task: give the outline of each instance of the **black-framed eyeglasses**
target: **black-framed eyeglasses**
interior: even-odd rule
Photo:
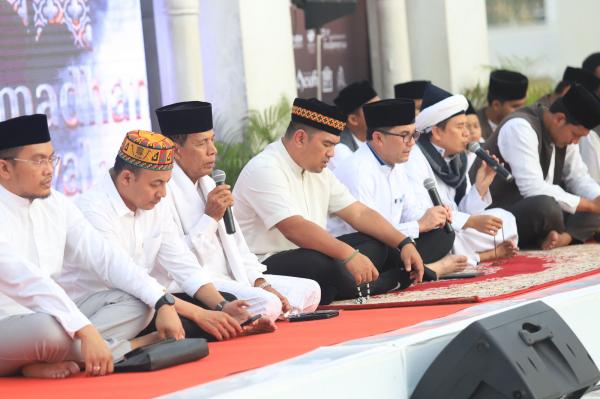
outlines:
[[[55,168],[57,167],[61,160],[60,156],[50,156],[52,157],[38,160],[34,160],[15,158],[3,158],[6,160],[10,160],[29,163],[34,165],[37,167],[41,167],[45,165],[49,165]]]
[[[397,136],[402,138],[404,143],[409,143],[411,138],[415,140],[415,143],[419,138],[421,134],[421,132],[420,131],[416,131],[411,134],[410,133],[406,134],[403,134],[391,132],[383,129],[375,129],[375,131],[377,131],[387,135]]]

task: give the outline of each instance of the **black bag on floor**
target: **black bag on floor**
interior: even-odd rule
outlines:
[[[128,372],[151,371],[157,370],[189,362],[195,361],[207,356],[209,352],[206,340],[201,338],[193,338],[180,340],[169,339],[147,346],[138,348],[124,355],[124,359],[115,364],[115,372]]]

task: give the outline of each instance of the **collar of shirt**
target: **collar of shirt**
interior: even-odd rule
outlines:
[[[29,199],[19,196],[7,190],[4,186],[0,185],[0,201],[6,205],[10,210],[14,212],[18,212],[27,211],[32,203]]]
[[[391,169],[395,166],[387,163],[380,157],[372,147],[368,141],[366,144],[370,151],[381,166],[384,166],[389,169]]]
[[[128,215],[135,215],[136,213],[132,211],[127,207],[119,193],[113,180],[109,172],[107,172],[102,182],[104,189],[103,191],[109,196],[109,200],[117,215],[120,217]]]
[[[304,172],[304,169],[296,163],[288,152],[283,143],[282,139],[275,142],[274,149],[280,154],[283,159],[289,166],[292,171],[301,176]]]
[[[488,119],[488,121],[487,119],[489,125],[490,125],[492,131],[495,131],[497,129],[498,125],[493,122],[492,121]]]
[[[454,155],[450,157],[445,156],[445,149],[444,149],[433,143],[431,143],[433,146],[443,158],[444,159],[447,164],[459,154]]]

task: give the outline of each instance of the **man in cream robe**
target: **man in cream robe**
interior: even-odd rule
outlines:
[[[502,209],[485,209],[493,202],[488,188],[496,173],[485,165],[480,168],[472,186],[467,174],[465,149],[470,134],[466,128],[465,112],[468,106],[467,100],[461,95],[452,95],[431,84],[425,92],[422,112],[416,118],[417,131],[426,132],[421,137],[418,144],[412,151],[406,166],[411,185],[420,202],[432,207],[432,203],[423,183],[426,178],[434,179],[442,202],[452,208],[453,219],[452,224],[456,233],[453,253],[467,256],[470,265],[500,257],[513,256],[517,250],[517,232],[515,219],[513,215]],[[445,182],[442,177],[443,173],[457,180],[454,186]],[[434,172],[433,166],[439,167],[439,173]],[[426,156],[424,148],[430,150]]]
[[[238,225],[234,234],[227,234],[222,218],[225,210],[232,202],[229,186],[223,185],[216,187],[215,181],[210,177],[217,152],[214,143],[214,133],[212,129],[212,109],[210,104],[194,101],[165,106],[156,111],[162,133],[173,139],[176,145],[175,154],[176,164],[169,185],[169,194],[166,199],[171,205],[172,215],[180,234],[208,273],[219,290],[228,292],[250,303],[250,313],[259,313],[273,321],[283,313],[294,312],[309,312],[315,310],[320,300],[320,290],[318,284],[311,280],[286,276],[262,275],[266,268],[249,249]],[[218,208],[215,215],[212,210]]]

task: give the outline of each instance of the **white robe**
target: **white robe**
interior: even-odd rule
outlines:
[[[494,249],[494,238],[496,245],[500,245],[503,240],[518,240],[516,221],[514,217],[510,212],[497,208],[486,210],[485,208],[493,202],[489,191],[481,198],[475,186],[471,185],[467,177],[467,191],[458,205],[454,200],[456,190],[446,184],[436,176],[419,146],[415,145],[406,164],[406,169],[413,191],[421,204],[425,204],[425,207],[431,207],[433,204],[423,183],[426,178],[433,178],[436,182],[439,195],[443,203],[449,205],[453,212],[453,225],[456,235],[453,250],[455,254],[467,256],[469,264],[474,265],[480,261],[478,253],[489,250]],[[503,220],[503,228],[499,230],[495,237],[480,232],[471,228],[464,229],[464,226],[470,216],[481,214],[493,215]]]
[[[249,301],[251,305],[250,313],[259,313],[274,320],[281,314],[281,304],[278,298],[265,290],[254,287],[255,279],[263,278],[288,299],[292,307],[298,312],[309,312],[315,310],[320,300],[320,287],[315,281],[287,276],[263,275],[266,268],[249,249],[236,220],[236,233],[230,235],[226,233],[225,226],[222,218],[218,223],[211,217],[204,213],[206,196],[216,187],[214,180],[208,176],[202,177],[196,185],[185,174],[182,169],[175,165],[172,177],[168,184],[169,193],[165,199],[170,205],[171,213],[179,232],[202,266],[211,276],[215,285],[219,290],[231,293],[240,299]]]
[[[600,135],[592,129],[587,136],[581,137],[579,144],[579,148],[581,156],[588,170],[589,175],[598,183],[600,183]],[[600,131],[600,127],[595,128]]]

